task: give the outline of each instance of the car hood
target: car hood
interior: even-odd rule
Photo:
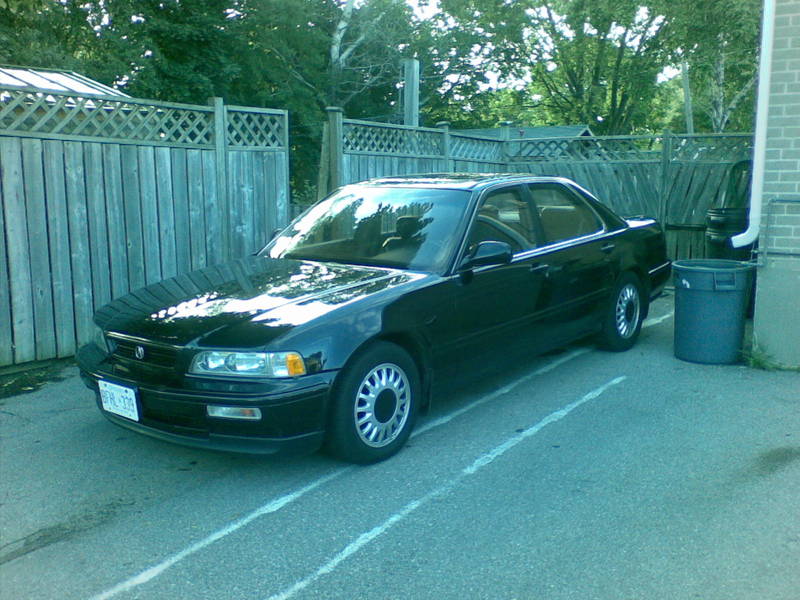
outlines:
[[[334,309],[420,277],[416,274],[379,268],[261,257],[251,257],[177,276],[132,292],[115,300],[97,311],[95,320],[103,329],[129,336],[177,345],[233,347],[258,347],[293,328],[325,315]]]

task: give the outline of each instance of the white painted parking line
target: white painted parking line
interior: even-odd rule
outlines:
[[[502,396],[508,393],[518,386],[536,377],[549,372],[581,355],[591,352],[591,348],[581,348],[567,354],[520,378],[492,392],[453,412],[429,421],[414,430],[412,437],[422,434],[436,427],[443,425],[483,404]]]
[[[357,552],[401,521],[410,514],[434,498],[444,494],[453,489],[464,476],[463,474],[430,492],[421,498],[409,503],[380,525],[361,535],[324,565],[311,575],[297,582],[293,585],[280,593],[270,596],[268,600],[287,600],[322,577],[333,572],[339,564]]]
[[[150,581],[177,563],[200,550],[242,528],[254,520],[264,515],[276,512],[311,491],[325,484],[346,472],[356,467],[345,467],[317,479],[302,488],[273,500],[254,511],[179,552],[169,557],[160,563],[149,568],[100,594],[93,596],[91,600],[105,600]]]
[[[454,478],[430,492],[406,505],[399,511],[393,514],[381,524],[360,536],[315,572],[280,593],[270,596],[268,600],[287,600],[312,584],[322,577],[333,572],[337,566],[434,498],[441,496],[454,489],[463,479],[474,474],[525,440],[533,436],[549,425],[561,420],[582,405],[601,396],[608,389],[625,381],[626,376],[620,376],[593,390],[579,399],[554,412],[524,431],[510,438],[487,453],[479,457],[470,465],[457,474]]]
[[[643,323],[642,327],[646,328],[654,326],[659,324],[673,317],[675,312],[670,312],[666,314],[659,317],[657,317],[646,319]]]
[[[216,531],[203,539],[130,578],[95,596],[90,600],[106,600],[150,581],[182,560],[215,542],[235,532],[259,517],[277,511],[308,493],[354,469],[353,465],[340,468],[311,482],[302,488],[271,501],[238,520]],[[559,358],[457,411],[428,423],[421,427],[414,434],[422,433],[444,424],[488,401],[511,391],[514,387],[535,377],[548,372],[577,357],[590,351],[582,348]]]
[[[105,591],[95,596],[90,600],[107,600],[121,593],[131,590],[152,580],[179,562],[219,540],[235,532],[259,517],[275,512],[306,495],[306,494],[354,469],[352,466],[340,468],[315,480],[303,487],[271,501],[238,520],[214,532],[210,535]],[[591,351],[591,348],[580,348],[554,360],[524,376],[454,412],[424,424],[415,430],[412,435],[419,435],[448,422],[483,404],[510,392],[517,386],[536,377],[549,372],[574,359]]]

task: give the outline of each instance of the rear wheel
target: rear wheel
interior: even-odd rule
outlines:
[[[414,362],[404,350],[393,344],[379,341],[361,352],[345,369],[335,389],[326,445],[333,454],[347,461],[363,464],[367,464],[386,459],[396,453],[407,441],[415,422],[420,385],[418,371]]]
[[[604,349],[612,351],[624,351],[630,349],[636,342],[640,332],[646,308],[641,282],[635,274],[628,272],[621,275],[615,287],[605,312],[601,331],[599,337],[599,345]]]

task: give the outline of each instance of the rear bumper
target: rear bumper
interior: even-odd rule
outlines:
[[[158,439],[186,446],[253,454],[306,453],[318,449],[323,441],[330,392],[336,372],[328,372],[302,377],[295,380],[255,384],[251,382],[222,382],[216,390],[212,384],[201,390],[163,385],[122,375],[105,361],[106,357],[95,345],[80,348],[77,358],[84,384],[94,392],[98,408],[107,419],[118,426]],[[135,421],[103,410],[98,384],[101,379],[135,390],[139,419]],[[212,417],[207,414],[207,405],[257,407],[261,412],[261,419],[254,421]]]

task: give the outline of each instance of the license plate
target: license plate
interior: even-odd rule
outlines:
[[[103,409],[109,412],[135,421],[139,421],[139,416],[138,407],[136,399],[136,393],[134,389],[105,381],[99,381],[99,387],[102,405]]]

